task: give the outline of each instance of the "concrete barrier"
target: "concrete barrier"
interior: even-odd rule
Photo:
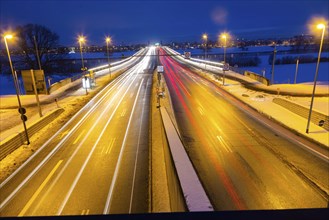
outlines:
[[[14,134],[10,136],[3,141],[0,142],[0,161],[4,158],[9,154],[15,150],[22,145],[23,145],[26,140],[24,129],[22,129],[16,134]],[[64,111],[64,110],[60,108],[54,110],[43,117],[31,125],[27,127],[27,130],[29,137],[31,136],[40,130],[51,122],[60,114]]]
[[[185,200],[186,205],[189,211],[214,211],[209,199],[197,175],[181,141],[172,121],[171,120],[165,108],[161,107],[160,106],[160,110],[165,131],[169,144],[171,156],[174,163],[175,169],[177,173],[181,188],[183,192]]]
[[[309,113],[309,108],[307,108],[305,107],[292,102],[281,98],[275,98],[274,97],[273,102],[285,108],[302,117],[306,119],[308,119]],[[321,127],[322,127],[328,131],[329,129],[329,116],[326,115],[312,110],[311,121],[313,123]],[[320,121],[324,123],[321,125]]]

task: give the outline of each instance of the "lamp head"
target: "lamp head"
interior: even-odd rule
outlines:
[[[317,28],[320,29],[324,29],[325,27],[325,25],[321,23],[317,25]]]

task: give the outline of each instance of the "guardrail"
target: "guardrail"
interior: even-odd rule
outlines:
[[[3,141],[0,142],[0,161],[4,158],[9,154],[15,150],[22,145],[23,145],[26,140],[25,134],[23,129],[16,134],[14,134],[10,136]],[[54,110],[38,120],[34,123],[28,126],[27,127],[27,131],[29,136],[31,136],[40,130],[51,122],[59,115],[65,110],[61,108]]]
[[[305,107],[281,98],[275,98],[274,97],[273,102],[285,108],[302,117],[306,119],[308,119],[309,109]],[[329,131],[329,116],[326,115],[315,111],[312,111],[311,122],[321,127],[322,127],[328,131]]]

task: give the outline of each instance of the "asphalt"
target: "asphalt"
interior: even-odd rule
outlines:
[[[227,93],[193,73],[187,68],[167,56],[161,56],[161,60],[166,72],[165,77],[170,92],[175,114],[185,147],[196,170],[216,210],[238,210],[281,209],[327,207],[328,201],[328,191],[327,163],[309,153],[303,146],[318,147],[307,140],[301,140],[288,130],[275,125],[274,123],[237,100],[231,98]]]
[[[155,68],[145,60],[129,70],[113,81],[99,93],[57,133],[29,159],[28,165],[24,165],[11,177],[1,184],[0,209],[1,216],[33,216],[64,215],[81,215],[123,213],[145,213],[149,210],[148,181],[148,127],[149,111],[148,106],[152,83],[152,71],[147,70]]]

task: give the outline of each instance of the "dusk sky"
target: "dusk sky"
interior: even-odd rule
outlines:
[[[24,25],[30,23],[43,25],[60,35],[60,44],[67,46],[76,45],[77,35],[82,34],[86,36],[89,45],[103,45],[105,36],[111,35],[115,44],[124,44],[155,42],[167,43],[173,41],[201,41],[202,33],[208,33],[209,39],[216,40],[218,35],[225,30],[237,37],[251,39],[270,38],[291,37],[298,34],[308,34],[307,23],[313,16],[322,16],[328,20],[329,0],[258,0],[200,1],[132,1],[84,0],[0,0],[0,27],[2,33],[9,29],[13,29],[18,25]]]

